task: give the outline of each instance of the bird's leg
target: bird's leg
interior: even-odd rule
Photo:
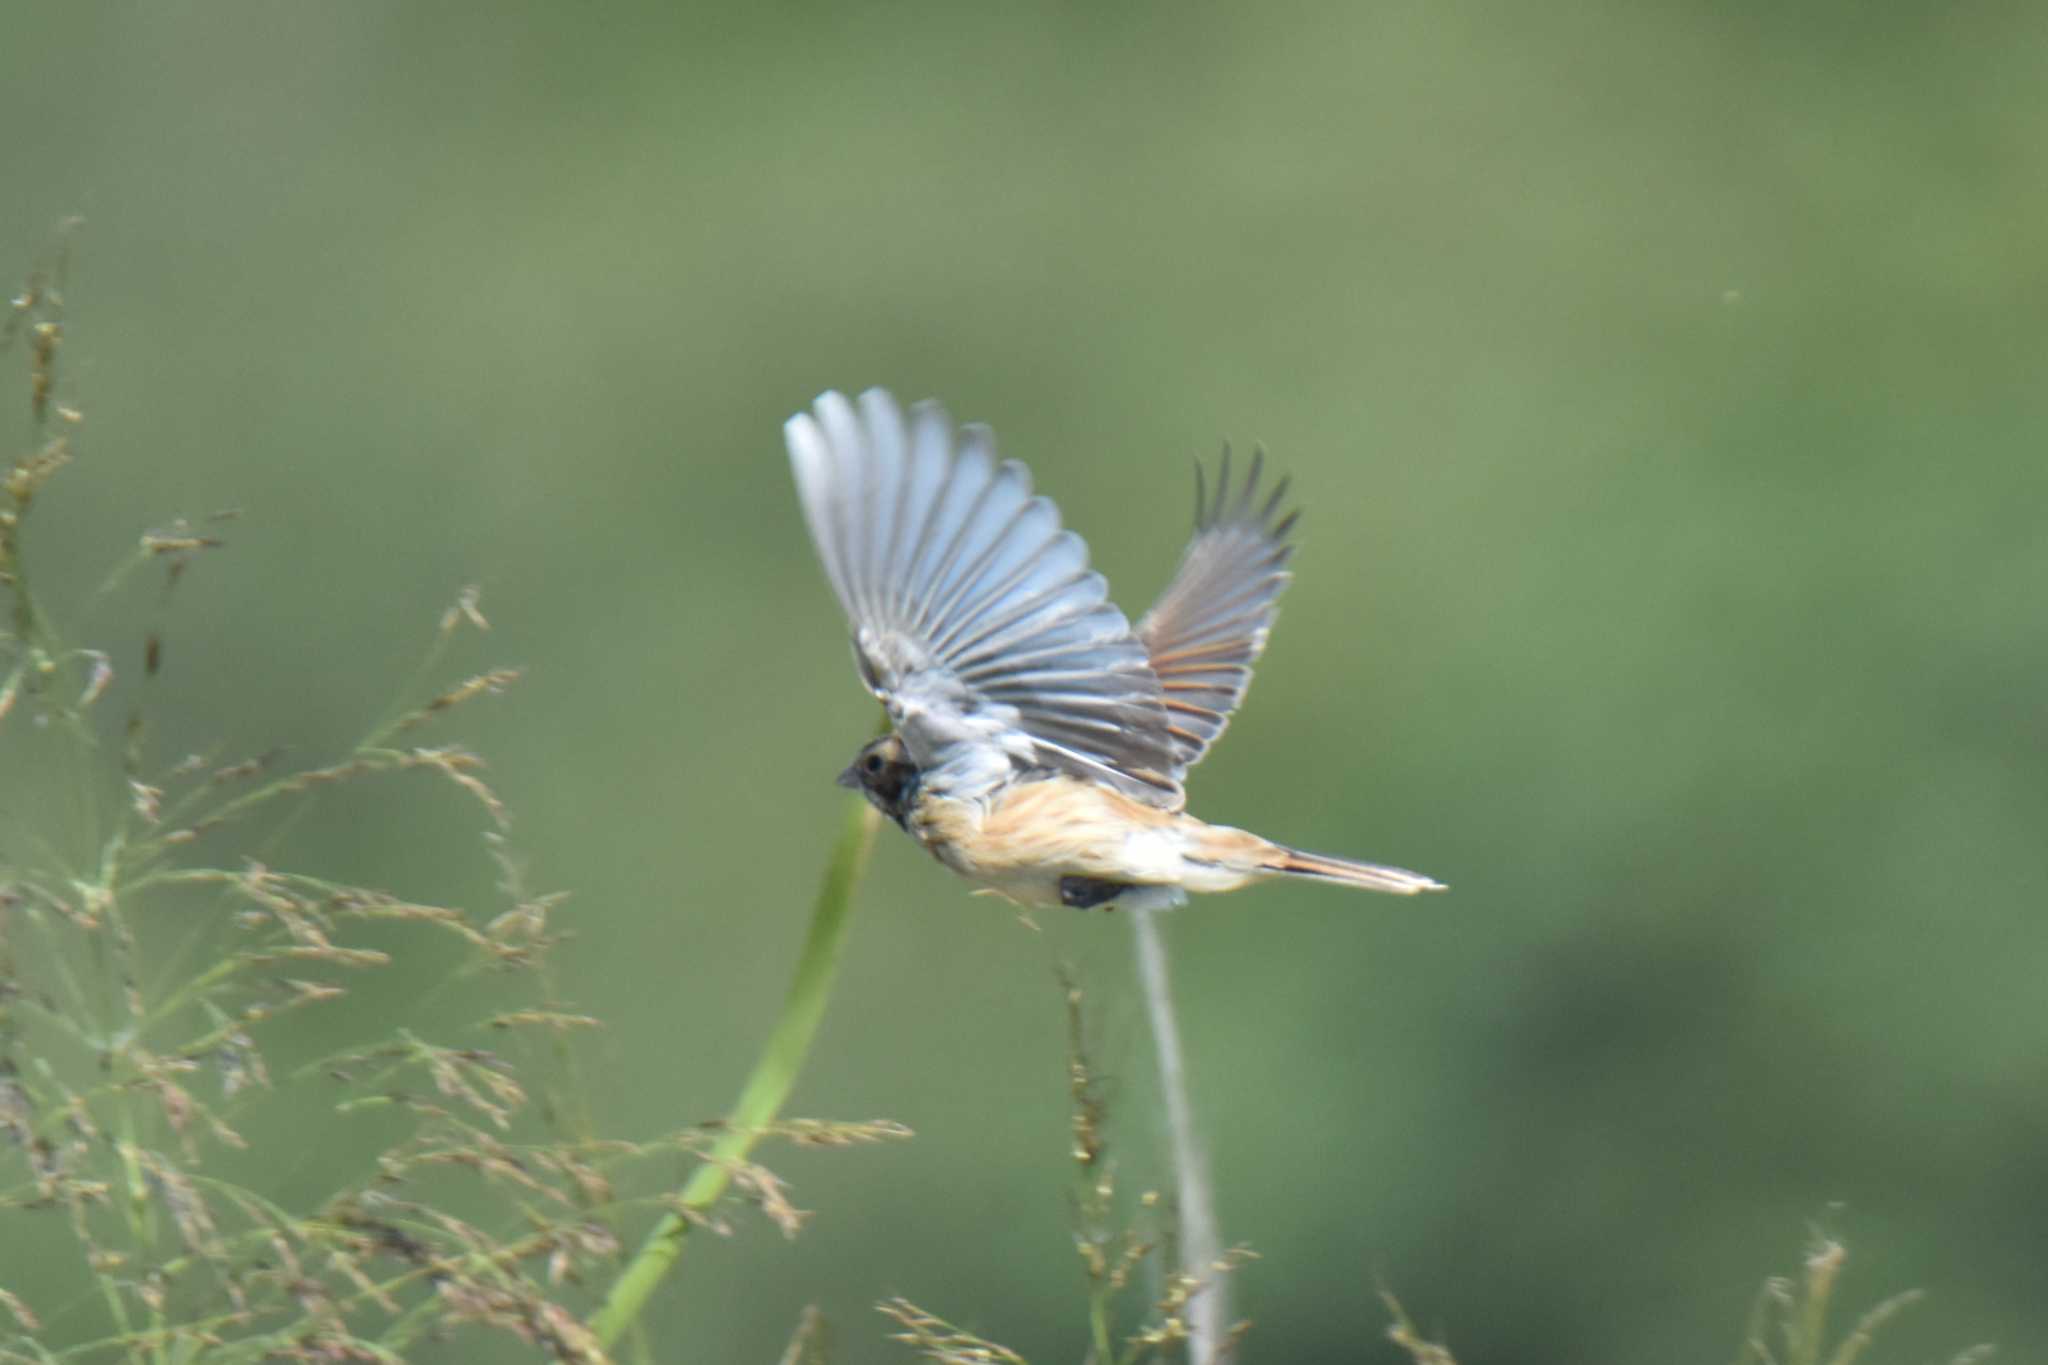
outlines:
[[[1088,909],[1111,902],[1131,888],[1130,884],[1104,879],[1070,875],[1061,877],[1059,884],[1060,897],[1063,904],[1075,908]]]

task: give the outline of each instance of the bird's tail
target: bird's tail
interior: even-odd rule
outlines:
[[[1402,869],[1312,853],[1273,845],[1275,856],[1261,865],[1263,871],[1338,883],[1381,892],[1406,895],[1446,889],[1444,885],[1427,876]]]

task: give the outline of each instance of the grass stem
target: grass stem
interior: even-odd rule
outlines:
[[[734,1166],[746,1159],[789,1095],[824,1012],[849,921],[854,891],[866,862],[879,821],[878,813],[866,800],[853,797],[821,883],[806,938],[783,1008],[765,1047],[731,1111],[725,1134],[681,1189],[681,1211],[665,1215],[611,1287],[601,1308],[590,1320],[590,1330],[607,1349],[612,1346],[638,1318],[651,1294],[680,1257],[694,1220],[707,1212],[727,1190]]]
[[[1229,1324],[1227,1292],[1216,1266],[1224,1252],[1205,1151],[1195,1127],[1182,1046],[1172,996],[1160,911],[1138,910],[1131,915],[1138,950],[1139,974],[1155,1046],[1178,1200],[1180,1269],[1204,1283],[1189,1302],[1189,1365],[1210,1365],[1220,1357]]]

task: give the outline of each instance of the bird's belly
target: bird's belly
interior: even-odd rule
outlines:
[[[986,803],[929,797],[919,802],[908,823],[910,832],[942,862],[962,876],[1019,903],[1036,906],[1062,906],[1061,880],[1076,877],[1142,884],[1177,884],[1182,873],[1181,838],[1171,814],[1137,804],[1094,785],[1062,777],[1007,787]]]

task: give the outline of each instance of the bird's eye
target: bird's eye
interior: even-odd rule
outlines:
[[[879,754],[871,753],[864,759],[863,768],[867,773],[875,774],[880,772],[883,766],[883,762]]]

